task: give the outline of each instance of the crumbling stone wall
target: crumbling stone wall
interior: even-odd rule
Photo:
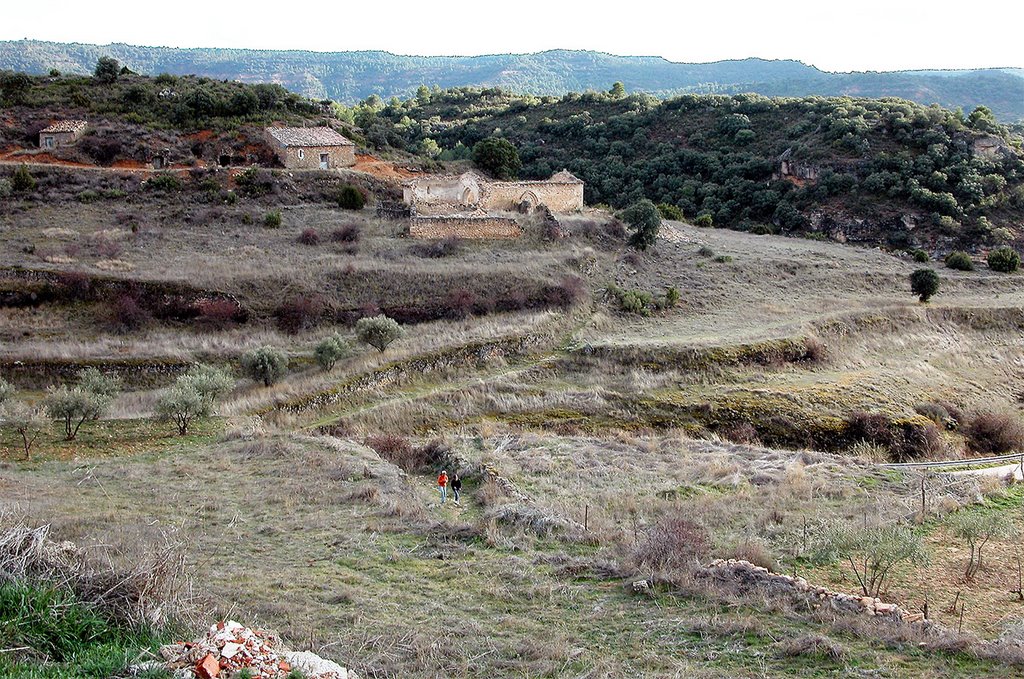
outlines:
[[[487,216],[415,216],[410,221],[409,236],[414,238],[439,239],[454,237],[473,239],[507,239],[519,237],[523,231],[515,219]]]
[[[561,171],[547,180],[516,181],[504,182],[490,181],[473,172],[467,172],[457,177],[447,176],[422,177],[406,184],[403,191],[404,200],[417,215],[450,215],[478,210],[489,211],[517,211],[524,207],[529,211],[542,205],[557,213],[574,212],[583,209],[584,183],[566,171]]]

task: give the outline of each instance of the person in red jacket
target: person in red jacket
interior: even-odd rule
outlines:
[[[446,471],[442,470],[437,480],[441,498],[441,504],[445,503],[447,498],[448,476]]]

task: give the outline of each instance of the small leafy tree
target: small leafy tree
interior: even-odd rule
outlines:
[[[274,347],[266,346],[247,352],[241,356],[241,366],[246,375],[255,381],[261,382],[268,387],[276,382],[287,373],[288,365],[288,359],[282,351]]]
[[[78,377],[79,385],[88,392],[95,394],[111,401],[117,396],[121,389],[122,385],[122,381],[117,375],[105,374],[94,367],[90,367],[79,372]]]
[[[939,289],[940,284],[940,280],[936,272],[931,269],[919,269],[910,274],[910,282],[912,292],[917,295],[922,303],[928,302],[930,298],[936,294]]]
[[[164,391],[156,403],[155,412],[161,421],[171,420],[175,422],[180,436],[187,435],[189,427],[196,419],[210,415],[210,405],[193,385],[179,380],[176,384]]]
[[[996,271],[1006,273],[1012,273],[1018,270],[1020,266],[1020,256],[1014,249],[1007,247],[1002,247],[994,250],[990,251],[987,257],[987,263],[990,269]]]
[[[179,435],[187,435],[190,427],[197,419],[208,417],[213,411],[213,407],[217,399],[232,388],[234,381],[229,374],[215,367],[201,364],[192,368],[186,373],[178,378],[173,386],[163,392],[157,402],[155,412],[162,421],[175,421]]]
[[[609,91],[612,96],[617,99],[622,98],[626,96],[626,90],[622,82],[616,80],[613,84]]]
[[[121,66],[117,60],[108,56],[103,56],[98,59],[94,71],[94,76],[98,81],[106,83],[111,83],[117,80],[121,72]]]
[[[372,346],[382,353],[392,343],[404,335],[404,331],[398,322],[384,315],[363,318],[358,321],[355,328],[357,338],[360,342]]]
[[[645,250],[655,243],[661,224],[661,213],[652,201],[644,199],[628,207],[619,213],[618,217],[629,226],[632,232],[629,238],[629,244],[638,250]]]
[[[666,291],[665,296],[665,308],[675,308],[679,303],[681,298],[681,294],[677,288],[673,286],[669,286]]]
[[[352,353],[348,342],[343,338],[338,335],[333,335],[322,340],[316,347],[314,351],[315,357],[318,364],[323,370],[330,371],[338,361],[348,357]]]
[[[50,417],[63,423],[65,440],[70,441],[75,439],[80,428],[85,421],[96,419],[100,416],[108,404],[107,400],[78,386],[70,388],[65,385],[48,390],[44,403],[45,408]]]
[[[892,579],[893,569],[901,563],[924,563],[928,559],[920,537],[904,525],[889,525],[863,528],[847,526],[834,526],[826,534],[824,543],[819,551],[819,557],[836,558],[846,562],[859,585],[864,596],[878,597],[887,581]]]
[[[231,390],[234,385],[234,380],[230,374],[223,370],[215,367],[203,364],[199,364],[191,368],[177,380],[189,385],[211,406],[225,394]]]
[[[472,155],[474,164],[500,180],[511,180],[516,178],[522,167],[522,163],[518,151],[514,145],[506,139],[498,137],[492,137],[483,140],[474,145]]]
[[[14,432],[21,440],[25,460],[30,459],[31,448],[37,438],[47,427],[48,421],[40,411],[21,401],[10,401],[0,406],[0,425]]]
[[[996,538],[1003,534],[1005,530],[1003,518],[996,513],[962,510],[952,516],[950,523],[951,532],[957,538],[965,541],[969,549],[969,556],[964,573],[964,581],[972,581],[982,566],[982,549],[991,539]]]

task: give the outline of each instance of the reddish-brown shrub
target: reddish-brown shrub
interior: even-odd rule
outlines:
[[[198,307],[201,320],[212,328],[219,330],[225,329],[237,323],[244,323],[248,316],[239,305],[229,299],[206,299],[199,302]]]
[[[146,308],[142,306],[137,295],[126,294],[119,297],[110,305],[109,312],[110,323],[117,332],[129,332],[139,329],[151,320],[151,314]]]
[[[106,238],[97,238],[92,245],[92,249],[98,257],[109,259],[117,258],[122,254],[123,250],[121,244]]]
[[[973,450],[979,453],[988,454],[996,454],[1014,451],[1024,451],[1024,425],[1019,416],[1009,411],[976,412],[963,429],[964,434]]]
[[[81,272],[73,271],[58,273],[57,282],[57,286],[59,290],[59,296],[68,301],[78,301],[90,299],[92,290],[92,279],[88,274]]]
[[[658,571],[671,571],[690,568],[698,563],[700,558],[707,554],[709,542],[708,534],[702,526],[688,518],[684,510],[678,509],[663,516],[645,531],[634,551],[634,557],[638,566],[645,567]]]
[[[307,228],[302,231],[297,240],[301,244],[314,246],[320,244],[320,237],[317,231],[312,228]]]
[[[354,243],[358,241],[361,235],[359,226],[355,224],[347,224],[333,230],[331,234],[331,240],[335,242],[348,243]]]
[[[816,363],[822,363],[827,357],[827,347],[818,337],[810,336],[804,339],[804,360]]]
[[[313,326],[319,318],[323,311],[323,303],[319,297],[309,297],[301,295],[290,299],[278,306],[274,313],[278,327],[283,331],[294,334]]]
[[[855,411],[847,419],[847,433],[852,441],[866,441],[878,445],[889,446],[892,442],[891,422],[888,416],[880,413],[870,413],[863,411]]]
[[[409,439],[400,435],[392,434],[378,434],[367,438],[365,442],[367,446],[374,449],[382,458],[410,473],[417,473],[441,467],[449,463],[450,448],[440,440],[434,440],[422,446],[413,446]]]
[[[446,301],[447,314],[450,318],[457,319],[465,319],[472,315],[477,305],[477,296],[472,291],[465,289],[458,289],[450,293]]]
[[[556,306],[565,309],[569,308],[583,301],[586,297],[587,288],[585,282],[580,278],[576,276],[567,276],[556,286],[551,286],[545,289],[545,301],[548,306]]]

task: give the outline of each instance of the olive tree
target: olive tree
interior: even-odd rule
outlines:
[[[48,421],[40,410],[24,402],[12,400],[0,405],[0,426],[13,432],[21,439],[21,443],[24,454],[24,459],[29,460],[32,446],[37,438],[48,427]]]
[[[15,389],[13,385],[1,378],[0,379],[0,406],[13,399],[15,393]]]
[[[961,510],[952,516],[949,523],[950,530],[955,537],[966,542],[969,549],[968,561],[965,567],[964,578],[967,582],[972,580],[982,566],[982,548],[992,539],[998,537],[1005,532],[1005,524],[1002,517],[994,513],[984,513],[976,511]]]
[[[382,353],[392,343],[404,335],[404,331],[398,322],[384,315],[363,318],[358,321],[355,327],[357,337],[360,342],[372,346]]]
[[[44,399],[44,406],[50,417],[63,423],[65,440],[70,441],[75,439],[80,428],[85,421],[98,419],[109,403],[109,399],[88,391],[80,386],[70,387],[62,385],[58,387],[49,389]]]
[[[210,416],[217,399],[230,390],[234,383],[232,377],[224,371],[214,367],[200,364],[192,368],[177,379],[174,385],[163,392],[157,401],[155,411],[161,421],[174,421],[180,435],[187,435],[190,427],[196,420]]]
[[[928,560],[921,538],[906,526],[893,524],[892,525],[868,527],[834,526],[827,530],[819,555],[826,558],[836,558],[847,563],[864,596],[877,597],[888,580],[892,580],[893,569],[903,562],[922,563]]]
[[[99,82],[111,83],[117,80],[121,71],[121,66],[117,60],[108,56],[104,56],[99,58],[94,69],[94,76]]]
[[[266,346],[244,353],[240,359],[241,367],[246,375],[255,381],[261,382],[268,387],[276,382],[286,374],[288,369],[288,360],[286,355],[279,349],[269,346]]]
[[[325,371],[330,371],[338,361],[348,357],[352,353],[348,342],[343,338],[338,335],[333,335],[322,340],[315,348],[314,353],[318,365]]]

